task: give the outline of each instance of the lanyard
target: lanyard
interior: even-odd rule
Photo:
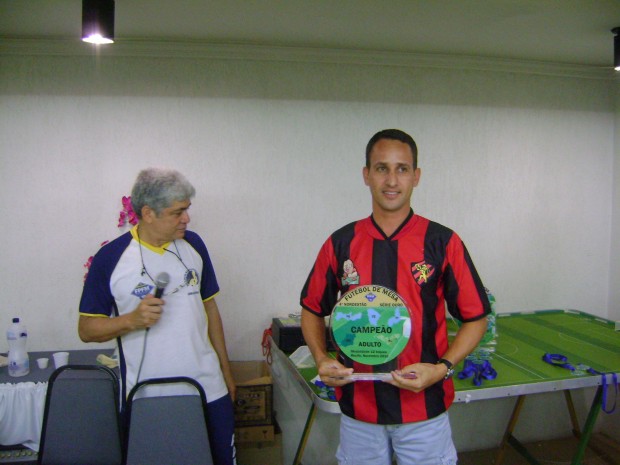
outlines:
[[[466,359],[464,365],[463,370],[458,373],[458,379],[466,379],[473,376],[473,384],[477,386],[481,386],[483,379],[491,380],[497,378],[497,371],[492,367],[491,363],[487,360],[482,363],[476,363],[470,360]]]
[[[608,373],[600,372],[590,367],[584,370],[584,371],[592,375],[601,375],[602,397],[601,409],[606,413],[610,414],[614,412],[616,407],[616,402],[618,395],[618,382],[617,373]],[[542,360],[549,364],[575,372],[576,368],[568,362],[567,357],[561,354],[555,354],[545,353],[542,358]],[[609,409],[607,406],[607,396],[608,392],[607,377],[608,374],[610,374],[612,379],[611,385],[614,389],[614,400],[613,404]]]
[[[616,402],[618,395],[618,390],[619,388],[617,374],[612,372],[612,385],[615,389],[614,396],[614,401],[613,405],[610,410],[606,410],[607,396],[607,385],[606,374],[602,374],[602,388],[603,392],[602,399],[602,403],[601,407],[604,412],[610,414],[614,412],[616,407]]]

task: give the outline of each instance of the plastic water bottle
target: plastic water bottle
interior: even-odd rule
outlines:
[[[27,331],[25,326],[21,324],[19,318],[13,318],[12,322],[7,331],[7,338],[9,347],[8,360],[9,363],[8,370],[9,375],[15,377],[26,376],[29,372],[29,357],[26,350],[27,338]]]

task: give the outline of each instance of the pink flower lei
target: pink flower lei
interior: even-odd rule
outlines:
[[[132,225],[136,225],[138,222],[138,218],[132,207],[131,200],[131,196],[123,196],[122,199],[123,210],[121,210],[119,214],[118,225],[119,228],[125,225],[127,222]]]
[[[128,223],[135,226],[138,222],[138,218],[132,207],[131,200],[131,196],[123,196],[121,200],[123,208],[119,213],[118,223],[117,225],[119,229],[124,226]],[[89,270],[93,260],[94,256],[90,256],[87,260],[83,266],[86,268],[86,272],[84,276],[84,281],[86,280]],[[100,248],[110,241],[106,240],[100,244]]]

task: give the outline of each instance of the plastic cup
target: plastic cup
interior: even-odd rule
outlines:
[[[36,361],[38,366],[40,369],[44,369],[48,367],[49,358],[38,358]]]
[[[54,356],[53,357],[56,370],[57,369],[63,366],[68,364],[69,353],[67,352],[57,352],[52,355]]]

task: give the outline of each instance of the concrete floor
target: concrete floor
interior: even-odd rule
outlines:
[[[573,456],[579,443],[573,437],[561,439],[537,442],[526,444],[528,451],[538,460],[541,465],[571,465]],[[604,434],[594,434],[589,442],[592,447],[588,449],[581,465],[620,465],[620,443],[614,441]],[[283,465],[281,459],[281,445],[277,440],[273,445],[269,444],[256,448],[238,448],[238,465]],[[483,450],[459,453],[459,465],[494,465],[498,449]],[[529,463],[511,447],[507,447],[502,465],[529,465]]]
[[[543,465],[570,465],[578,446],[578,440],[572,437],[562,439],[543,441],[526,444],[527,450]],[[620,443],[614,441],[604,434],[594,434],[590,441],[590,446],[586,452],[582,465],[620,465]],[[489,449],[489,450],[465,452],[459,453],[459,465],[493,465],[499,449]],[[511,447],[507,447],[504,456],[503,465],[529,465],[528,461]]]
[[[526,444],[527,449],[538,461],[542,465],[570,465],[578,444],[576,438],[568,438],[537,442]],[[253,444],[249,447],[238,447],[237,451],[238,465],[282,465],[281,452],[281,435],[276,435],[276,440],[272,443]],[[600,433],[592,436],[588,450],[581,465],[620,465],[620,444],[604,434]],[[484,450],[459,453],[459,465],[495,465],[495,459],[498,453],[497,449]],[[529,465],[529,463],[511,447],[507,447],[502,465]],[[0,456],[0,464],[9,463],[24,465],[36,465],[36,461],[23,457],[17,459],[4,457]]]

